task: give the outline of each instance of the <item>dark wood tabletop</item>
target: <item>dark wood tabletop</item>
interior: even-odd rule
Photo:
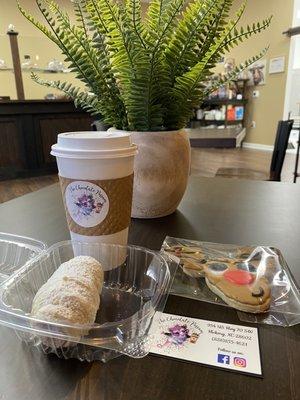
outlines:
[[[125,357],[120,357],[105,364],[99,362],[83,363],[76,360],[61,360],[54,356],[45,356],[21,343],[10,329],[0,327],[0,400],[7,400],[72,400],[146,400],[163,399],[167,400],[186,399],[216,400],[247,399],[300,399],[300,326],[284,328],[259,325],[264,378],[258,378],[150,355],[142,359],[136,360]],[[132,220],[129,242],[159,250],[165,235],[224,243],[273,245],[281,249],[298,284],[300,283],[300,186],[291,184],[229,180],[222,178],[213,179],[192,177],[186,194],[178,210],[171,216],[154,220]],[[69,238],[59,188],[56,184],[47,188],[0,205],[0,231],[30,236],[45,241],[48,245]],[[240,324],[236,312],[232,309],[177,297],[170,296],[166,306],[167,312],[205,319]]]

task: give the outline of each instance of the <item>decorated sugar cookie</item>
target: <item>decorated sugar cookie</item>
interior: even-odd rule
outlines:
[[[255,264],[250,262],[244,261],[233,261],[227,262],[211,261],[206,264],[204,268],[205,280],[208,287],[224,301],[229,305],[236,309],[247,312],[257,313],[265,311],[269,308],[271,297],[271,290],[269,282],[264,275],[259,272],[259,264]]]
[[[271,282],[279,264],[278,255],[272,248],[244,246],[227,252],[223,252],[217,249],[207,248],[203,249],[198,246],[175,245],[164,250],[172,252],[180,258],[180,263],[185,274],[193,278],[204,278],[208,288],[222,299],[226,303],[236,309],[247,312],[257,313],[269,310],[271,299]]]
[[[190,276],[195,277],[200,277],[204,276],[203,273],[203,265],[208,261],[201,248],[197,247],[193,247],[176,245],[176,246],[167,247],[163,250],[171,252],[175,255],[180,258],[180,263],[182,266],[185,273]]]

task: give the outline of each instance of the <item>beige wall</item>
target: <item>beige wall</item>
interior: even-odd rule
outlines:
[[[29,54],[32,59],[37,55],[39,56],[39,66],[44,69],[52,58],[64,61],[59,49],[38,30],[21,15],[17,8],[17,2],[14,0],[0,0],[0,59],[4,59],[8,67],[12,67],[11,53],[10,50],[9,38],[6,32],[9,24],[15,25],[15,29],[19,32],[19,47],[21,62],[24,58],[24,55]],[[49,92],[55,92],[55,90],[43,87],[35,83],[31,80],[29,72],[23,72],[24,87],[26,99],[38,99],[43,98]],[[9,95],[12,99],[16,99],[16,92],[13,72],[9,71],[0,71],[0,96]],[[79,86],[83,85],[77,81],[72,73],[64,74],[38,73],[43,79],[54,80],[67,80]],[[30,10],[32,14],[42,19],[35,6],[35,1],[31,0],[19,0],[25,10]],[[57,3],[62,4],[64,9],[71,12],[71,1],[61,0]]]
[[[287,65],[290,40],[281,34],[292,24],[293,0],[248,0],[248,5],[242,23],[247,24],[270,15],[274,16],[271,28],[259,35],[249,39],[248,41],[232,51],[231,55],[239,62],[256,54],[266,45],[270,44],[270,48],[266,57],[268,61],[271,57],[285,56]],[[273,145],[277,122],[283,115],[285,85],[287,73],[280,74],[272,75],[267,74],[266,85],[257,87],[260,92],[259,99],[250,99],[247,115],[247,142]],[[0,0],[0,58],[4,58],[9,66],[12,65],[8,38],[6,32],[8,23],[13,23],[19,32],[19,43],[21,59],[26,54],[30,54],[33,59],[38,54],[40,58],[39,64],[44,68],[50,59],[55,57],[59,60],[63,60],[59,50],[24,18],[18,11],[15,0]],[[45,88],[32,82],[28,72],[23,72],[26,99],[41,98],[52,89]],[[0,95],[8,95],[12,98],[16,98],[13,73],[0,71]],[[39,74],[45,79],[57,79],[66,80],[78,84],[73,74]],[[35,2],[31,0],[20,0],[23,6],[37,15]],[[59,0],[65,9],[70,10],[72,3],[68,0]],[[256,121],[256,129],[250,128],[251,121]],[[243,0],[236,0],[234,8],[238,7]]]
[[[249,100],[247,115],[247,134],[246,141],[249,142],[269,145],[273,145],[276,132],[277,122],[283,118],[284,107],[285,87],[286,83],[290,41],[291,40],[281,33],[292,25],[293,5],[293,0],[248,0],[247,8],[240,24],[246,25],[257,20],[273,15],[273,19],[271,27],[266,31],[252,38],[229,53],[239,62],[256,54],[267,45],[271,46],[266,56],[267,64],[266,84],[254,88],[260,91],[260,98],[252,99],[252,91],[248,92]],[[268,67],[270,58],[278,56],[285,56],[286,64],[286,69],[284,73],[268,75]],[[235,8],[242,4],[242,0],[235,0]],[[256,128],[250,128],[251,121],[256,121]]]

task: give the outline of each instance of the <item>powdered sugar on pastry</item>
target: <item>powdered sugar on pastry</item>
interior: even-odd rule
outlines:
[[[100,303],[100,298],[103,282],[103,270],[101,264],[93,258],[88,256],[78,256],[62,264],[36,294],[33,301],[31,315],[39,319],[54,322],[60,322],[84,325],[94,323]]]

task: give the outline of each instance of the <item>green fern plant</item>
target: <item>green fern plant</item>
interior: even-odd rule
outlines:
[[[76,24],[72,23],[68,15],[53,0],[36,0],[37,7],[47,23],[46,26],[34,18],[18,4],[22,14],[60,48],[70,68],[85,85],[89,93],[82,91],[68,83],[59,81],[45,81],[32,73],[32,78],[39,84],[58,89],[73,99],[76,105],[95,115],[101,115],[105,123],[121,129],[134,131],[175,130],[184,127],[191,116],[194,107],[198,106],[208,94],[219,86],[236,78],[239,73],[264,55],[268,48],[236,67],[233,72],[208,86],[213,69],[221,56],[246,39],[264,30],[270,25],[271,17],[245,28],[237,26],[245,10],[246,2],[240,7],[233,19],[228,18],[233,0],[195,0],[186,5],[184,0],[151,0],[145,18],[141,17],[141,0],[127,0],[120,2],[113,0],[73,0]]]

